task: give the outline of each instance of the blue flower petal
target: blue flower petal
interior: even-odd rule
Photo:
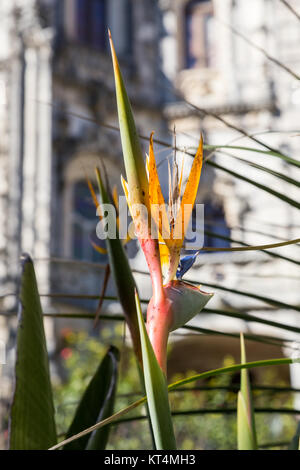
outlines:
[[[181,279],[186,272],[192,267],[199,253],[199,251],[198,251],[191,255],[188,255],[184,257],[180,260],[178,268],[176,274],[177,279]]]

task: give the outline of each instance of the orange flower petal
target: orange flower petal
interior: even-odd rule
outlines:
[[[103,248],[92,241],[91,242],[91,243],[94,249],[101,254],[107,254],[107,249]]]
[[[181,202],[180,210],[176,218],[174,233],[174,237],[173,244],[181,248],[184,240],[186,230],[191,216],[197,193],[200,179],[203,161],[203,139],[201,134],[200,141],[197,152],[195,157]]]
[[[168,246],[170,243],[170,230],[169,221],[166,209],[165,202],[162,192],[160,184],[155,160],[153,148],[153,136],[154,132],[152,132],[150,138],[149,152],[149,156],[147,160],[149,176],[149,197],[152,217],[157,226],[159,232],[165,241]]]

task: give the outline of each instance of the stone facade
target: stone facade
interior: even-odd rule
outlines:
[[[107,125],[116,126],[117,120],[111,62],[106,43],[94,46],[89,43],[91,36],[84,31],[78,36],[75,0],[2,0],[0,6],[0,221],[0,276],[3,294],[15,292],[18,275],[18,258],[23,251],[29,252],[35,259],[41,293],[95,294],[100,290],[103,270],[86,265],[55,261],[49,262],[49,258],[74,259],[74,188],[88,176],[93,177],[93,168],[101,157],[105,163],[112,183],[119,185],[120,174],[123,170],[119,134]],[[116,44],[140,133],[147,136],[154,129],[156,138],[172,143],[172,130],[175,124],[177,144],[181,149],[195,146],[202,130],[207,143],[255,146],[254,142],[216,119],[217,115],[251,135],[267,130],[296,131],[300,100],[300,89],[297,80],[235,34],[223,23],[230,24],[248,38],[299,74],[299,22],[280,2],[269,0],[215,0],[211,2],[189,2],[185,0],[108,0],[105,14]],[[221,236],[226,227],[230,238],[254,245],[297,237],[297,210],[224,171],[205,165],[197,202],[211,201],[222,209]],[[203,254],[187,278],[260,294],[293,304],[300,303],[298,266],[260,252],[248,252]],[[209,20],[209,34],[202,39],[211,49],[211,58],[205,49],[207,65],[200,67],[187,65],[188,33],[187,14],[192,15],[196,3],[205,4],[210,13],[199,20]],[[269,310],[263,302],[218,290],[210,307],[238,309],[274,320],[297,324],[297,314],[290,310]],[[297,188],[227,155],[216,153],[213,161],[297,200]],[[246,331],[270,334],[283,334],[274,328],[215,315],[201,315],[201,326],[222,331]],[[269,145],[296,157],[300,147],[298,135],[275,133],[256,136]],[[232,150],[227,152],[279,171],[287,171],[284,162],[277,158],[252,153]],[[45,311],[94,309],[95,304],[51,301],[43,297]],[[141,275],[136,278],[145,296],[151,293],[148,280]],[[163,178],[166,167],[163,159],[171,153],[157,146]],[[15,310],[14,297],[4,297],[2,310]],[[145,269],[143,257],[139,252],[131,261],[135,267]],[[294,256],[296,247],[286,247],[275,251],[284,256]],[[219,353],[226,353],[227,345],[219,341]],[[90,252],[78,257],[93,262]],[[299,171],[293,167],[292,178],[297,179]]]
[[[184,32],[187,27],[184,22],[190,2],[179,0],[174,2],[161,0],[164,34],[160,44],[164,72],[170,83],[174,84],[180,92],[181,98],[176,94],[165,107],[165,113],[171,128],[176,124],[178,145],[189,147],[192,135],[197,139],[201,129],[210,144],[227,144],[256,147],[252,140],[244,137],[215,118],[216,114],[235,126],[244,130],[269,145],[297,158],[299,151],[299,138],[290,133],[276,133],[276,130],[285,131],[297,130],[296,115],[299,111],[299,84],[293,76],[266,58],[264,54],[250,45],[241,37],[231,30],[234,29],[299,74],[299,21],[282,3],[272,1],[222,0],[213,0],[213,17],[211,21],[213,56],[212,65],[200,68],[187,68],[185,61],[188,38]],[[198,201],[214,197],[223,204],[226,221],[231,228],[230,233],[231,238],[253,245],[275,242],[279,240],[297,238],[299,231],[299,220],[296,210],[265,192],[257,189],[223,171],[205,167]],[[297,265],[254,251],[250,252],[210,254],[199,256],[198,264],[188,278],[250,292],[275,298],[284,302],[299,305],[299,282]],[[275,171],[287,172],[287,166],[282,160],[253,153],[227,150],[227,154],[216,154],[213,161],[258,182],[273,188],[295,200],[299,200],[299,191],[296,187],[286,183],[230,157],[230,153],[268,167]],[[265,318],[290,324],[298,324],[297,314],[291,310],[271,310],[259,301],[218,290],[209,307],[237,309]],[[245,331],[263,334],[282,334],[278,329],[217,316],[202,316],[194,322],[203,326],[221,331]],[[295,256],[296,247],[286,247],[275,252],[284,256]],[[217,353],[226,354],[226,347],[222,341],[218,341]],[[299,384],[297,367],[292,366],[293,379]],[[288,170],[295,178],[299,178],[299,169]],[[263,135],[255,134],[266,130],[275,132]],[[203,109],[203,114],[186,102]],[[297,9],[297,2],[290,2]],[[291,354],[290,348],[284,353]],[[286,332],[285,337],[293,336]]]

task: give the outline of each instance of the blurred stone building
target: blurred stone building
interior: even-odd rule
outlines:
[[[177,146],[186,150],[196,146],[202,131],[208,144],[260,147],[235,129],[240,128],[269,145],[295,157],[300,147],[298,134],[275,132],[297,130],[300,99],[300,82],[231,30],[229,25],[300,75],[299,20],[278,0],[107,0],[1,0],[0,7],[0,262],[1,295],[14,292],[19,274],[19,255],[28,251],[35,260],[41,294],[99,294],[104,271],[89,264],[101,260],[88,241],[97,219],[85,183],[86,174],[93,178],[93,171],[100,158],[104,161],[112,184],[118,184],[123,167],[119,134],[111,126],[117,125],[113,77],[107,41],[107,25],[111,29],[140,132],[147,137],[153,129],[156,137],[172,145],[172,131],[175,124]],[[266,192],[232,175],[231,170],[299,201],[298,188],[245,163],[245,159],[268,167],[275,171],[291,172],[284,161],[272,156],[228,149],[209,156],[215,166],[205,164],[197,202],[205,204],[206,246],[215,247],[230,246],[228,238],[252,245],[268,243],[296,238],[300,223],[295,209]],[[211,287],[217,283],[228,288],[255,293],[295,305],[300,303],[298,265],[257,251],[231,253],[219,252],[202,254],[187,278],[210,284],[206,289],[217,291],[210,308],[236,310],[296,325],[299,315],[292,310],[279,309],[255,299]],[[241,330],[281,336],[282,330],[218,315],[202,315],[192,323],[221,331],[237,332]],[[203,337],[194,354],[193,369],[208,368],[207,357],[211,358],[212,365],[220,362],[230,345],[238,357],[238,341],[214,340]],[[44,309],[49,312],[94,309],[97,301],[80,303],[65,297],[59,300],[43,297]],[[250,359],[282,354],[280,350],[257,348],[256,343],[249,343]],[[161,175],[166,188],[167,160],[172,150],[157,146]],[[149,279],[140,274],[137,279],[144,296],[150,295]],[[275,250],[278,255],[295,258],[295,246]],[[132,254],[132,265],[145,270],[142,253]],[[2,299],[2,310],[15,309],[15,297]],[[300,173],[294,166],[291,176],[296,180]],[[69,258],[85,263],[68,263]],[[189,157],[185,157],[187,168],[191,163]],[[273,133],[255,135],[265,131]]]

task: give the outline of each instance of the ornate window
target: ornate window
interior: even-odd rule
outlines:
[[[105,37],[106,35],[106,28],[107,6],[105,0],[76,0],[76,15],[77,37],[80,43],[100,49],[105,49],[106,41]]]
[[[62,249],[63,256],[67,258],[89,261],[96,261],[102,263],[107,263],[107,255],[97,252],[92,244],[105,248],[105,240],[98,240],[96,233],[96,229],[99,222],[99,218],[96,213],[96,209],[89,190],[84,174],[88,174],[92,178],[94,169],[99,163],[99,154],[92,154],[82,152],[70,159],[63,171],[63,178],[64,184],[62,196],[61,219],[61,231],[63,244]],[[120,182],[120,173],[119,162],[108,156],[100,155],[105,161],[107,172],[110,176],[109,180],[112,188]],[[96,181],[91,179],[95,190],[98,187]]]
[[[94,238],[96,227],[98,220],[95,209],[86,181],[80,180],[73,184],[72,193],[71,235],[71,256],[78,260],[101,261],[101,256],[93,247],[91,243],[91,239]]]
[[[186,59],[185,68],[208,68],[214,66],[215,42],[214,38],[215,34],[214,30],[213,7],[212,1],[208,0],[193,0],[188,2],[185,9],[185,54]]]
[[[131,44],[131,0],[64,0],[64,13],[65,31],[67,39],[72,40],[88,47],[104,51],[108,49],[107,28],[110,27],[114,40],[116,49],[119,54],[125,54],[130,52]]]

